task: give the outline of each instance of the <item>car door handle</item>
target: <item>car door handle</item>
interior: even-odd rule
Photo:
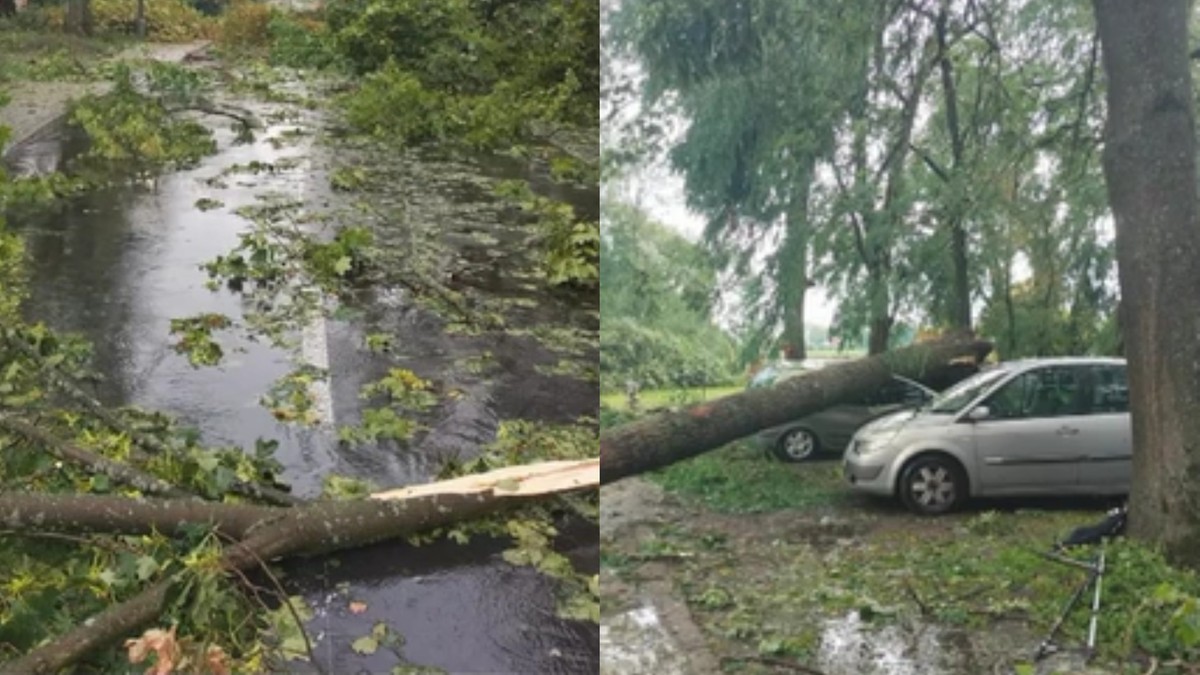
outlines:
[[[1067,426],[1065,425],[1056,430],[1056,434],[1062,436],[1072,436],[1078,434],[1079,430],[1078,428]]]

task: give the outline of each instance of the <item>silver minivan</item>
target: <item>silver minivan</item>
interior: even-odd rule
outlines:
[[[896,413],[871,422],[857,432],[844,453],[844,473],[852,488],[867,493],[898,497],[910,510],[923,514],[944,514],[975,496],[1064,495],[1118,495],[1128,493],[1132,468],[1132,446],[1126,366],[1124,359],[1093,357],[1063,357],[1004,362],[962,381],[918,409]]]

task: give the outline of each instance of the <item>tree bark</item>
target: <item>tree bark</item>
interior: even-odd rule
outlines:
[[[226,571],[242,570],[279,557],[345,549],[453,524],[563,493],[595,488],[599,483],[598,459],[510,467],[482,474],[376,494],[369,500],[313,503],[306,507],[286,508],[208,503],[195,500],[151,500],[88,495],[0,494],[0,524],[13,530],[92,532],[139,534],[153,532],[173,533],[189,523],[213,523],[221,533],[242,541],[227,548],[221,562]],[[53,673],[74,664],[91,652],[123,638],[156,619],[165,607],[173,581],[170,577],[153,584],[132,599],[102,612],[83,624],[12,662],[0,664],[0,672]]]
[[[805,298],[809,284],[808,265],[808,240],[807,183],[797,201],[802,201],[787,217],[787,228],[779,262],[781,272],[778,277],[781,285],[780,292],[782,297],[784,324],[783,340],[790,348],[790,358],[801,360],[806,359],[805,308]]]
[[[948,368],[952,359],[969,355],[980,361],[991,349],[990,343],[964,338],[959,338],[914,346],[825,368],[805,376],[791,379],[769,388],[755,389],[692,407],[686,410],[647,418],[602,433],[600,441],[601,482],[606,483],[661,467],[702,453],[756,432],[867,394],[881,387],[893,373],[918,379],[937,375]]]
[[[1200,204],[1197,193],[1196,147],[1187,35],[1190,3],[1186,0],[1094,0],[1102,46],[1103,65],[1108,79],[1104,171],[1116,227],[1116,246],[1122,299],[1121,319],[1125,351],[1128,360],[1134,444],[1133,480],[1130,498],[1130,532],[1138,538],[1162,544],[1171,560],[1195,566],[1200,558],[1200,339],[1200,305],[1193,300],[1200,283]]]
[[[89,37],[92,33],[93,25],[90,4],[90,0],[67,0],[67,6],[64,24],[67,33]]]
[[[971,315],[967,241],[966,232],[963,226],[963,207],[966,202],[964,195],[951,194],[947,218],[951,236],[951,253],[953,273],[953,299],[951,305],[951,326],[964,332],[971,329]],[[943,1],[935,26],[947,130],[951,143],[952,154],[951,173],[956,176],[962,171],[964,151],[963,133],[959,122],[957,92],[948,41],[948,2]],[[951,189],[965,189],[965,181],[950,182]]]

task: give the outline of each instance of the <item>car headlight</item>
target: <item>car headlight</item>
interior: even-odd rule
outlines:
[[[873,435],[854,439],[852,453],[862,456],[878,453],[887,447],[895,437],[897,433],[893,432],[880,435]]]

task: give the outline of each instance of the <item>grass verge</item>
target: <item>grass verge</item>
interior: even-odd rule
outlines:
[[[659,389],[645,390],[641,391],[638,396],[641,409],[647,409],[679,405],[687,405],[707,401],[742,392],[745,388],[743,384],[717,387],[696,388]],[[612,409],[625,411],[629,409],[627,395],[622,392],[611,392],[600,395],[601,405]]]
[[[762,451],[748,442],[739,442],[672,465],[649,475],[650,479],[668,490],[700,503],[706,508],[719,513],[757,513],[787,509],[802,509],[841,503],[848,497],[840,475],[840,465],[836,462],[818,462],[807,465],[789,465],[767,458]]]

